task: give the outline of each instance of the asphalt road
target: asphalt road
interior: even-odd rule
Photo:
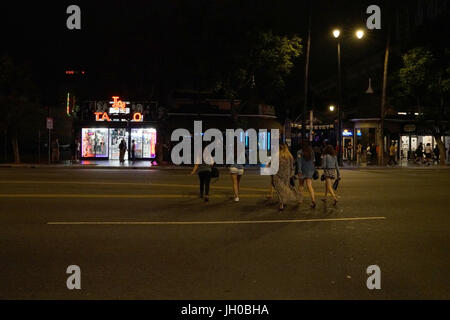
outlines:
[[[450,299],[450,204],[450,169],[345,170],[339,191],[340,201],[337,207],[318,201],[317,209],[310,209],[308,199],[300,208],[290,204],[283,213],[278,213],[276,201],[265,201],[270,179],[248,171],[242,180],[241,200],[238,204],[231,201],[230,177],[224,172],[213,186],[211,202],[205,204],[197,196],[197,178],[186,170],[28,169],[2,168],[0,172],[0,299],[427,299]],[[381,270],[381,290],[368,290],[366,268],[377,264]],[[67,290],[68,265],[78,265],[81,269],[81,290]],[[313,183],[320,199],[323,194],[323,186],[318,180]]]

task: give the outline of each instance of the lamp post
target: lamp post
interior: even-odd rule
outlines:
[[[341,41],[341,31],[338,29],[334,29],[332,33],[334,38],[337,40],[337,52],[338,74],[338,106],[337,104],[338,110],[338,140],[337,144],[338,154],[338,161],[340,166],[344,165],[343,164],[342,157],[342,102],[342,90],[341,67],[341,45],[340,47]],[[358,39],[362,39],[364,35],[364,31],[362,29],[358,29],[355,34]]]
[[[333,29],[333,35],[336,40],[337,38],[337,52],[338,74],[338,140],[337,138],[338,159],[339,165],[342,166],[342,154],[341,150],[342,134],[342,107],[341,109],[342,102],[342,98],[341,75],[341,61],[340,38],[340,31],[339,29],[335,29],[334,31]]]

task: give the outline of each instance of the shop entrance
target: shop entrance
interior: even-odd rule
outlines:
[[[407,159],[409,158],[410,144],[410,136],[401,136],[400,156],[400,159]]]
[[[343,160],[352,160],[353,158],[353,154],[354,150],[353,145],[353,137],[344,137],[343,140]]]
[[[111,129],[110,130],[110,150],[109,159],[115,160],[119,160],[120,153],[119,150],[119,145],[123,138],[125,141],[127,146],[127,150],[125,154],[125,159],[128,159],[128,152],[130,148],[129,143],[129,134],[126,128],[113,128]]]

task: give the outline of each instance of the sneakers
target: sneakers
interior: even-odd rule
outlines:
[[[239,197],[235,197],[234,200],[234,202],[239,202]]]

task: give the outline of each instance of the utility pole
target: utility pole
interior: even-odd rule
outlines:
[[[301,144],[305,140],[306,130],[306,120],[307,112],[309,84],[308,85],[309,75],[309,67],[310,53],[311,31],[312,9],[312,5],[311,0],[309,0],[308,3],[309,8],[308,27],[308,35],[306,55],[305,69],[304,80],[304,101],[302,119],[302,127],[301,134],[302,140]]]
[[[337,48],[338,70],[338,140],[337,144],[338,150],[338,162],[341,167],[343,165],[342,158],[342,145],[341,147],[342,141],[342,86],[341,65],[341,53],[340,38],[338,38],[337,43]]]
[[[386,42],[385,54],[384,61],[383,78],[382,91],[381,104],[380,127],[380,135],[381,137],[379,141],[381,141],[378,158],[378,164],[382,166],[384,165],[384,123],[385,117],[386,95],[387,78],[388,72],[388,66],[390,47],[390,35],[391,31],[389,26],[388,31]]]

